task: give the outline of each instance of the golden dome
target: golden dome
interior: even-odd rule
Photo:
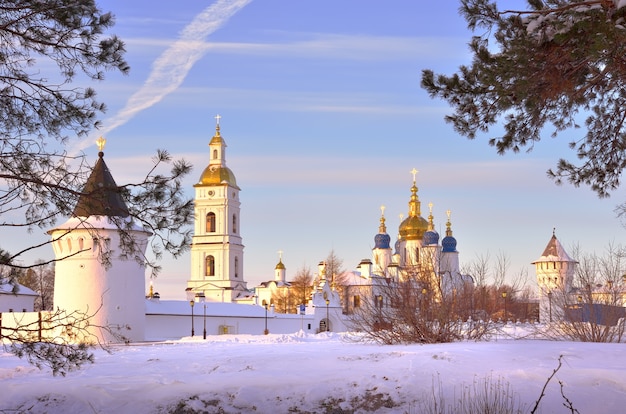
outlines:
[[[403,221],[400,225],[399,230],[400,237],[404,240],[421,240],[424,234],[428,229],[428,221],[420,216],[410,216]]]
[[[233,187],[238,188],[236,181],[235,175],[233,173],[228,167],[216,165],[210,165],[205,168],[202,174],[199,181],[195,186],[201,186],[222,185],[227,184]]]

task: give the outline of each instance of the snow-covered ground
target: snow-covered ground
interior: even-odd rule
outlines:
[[[441,387],[449,404],[471,389],[483,387],[485,377],[497,389],[506,389],[530,409],[537,399],[546,380],[557,366],[559,357],[563,354],[563,365],[549,385],[538,412],[545,413],[568,413],[560,389],[581,414],[626,412],[626,344],[604,344],[497,338],[487,342],[468,342],[428,345],[404,345],[386,346],[350,342],[347,334],[332,333],[313,335],[297,333],[289,335],[271,334],[267,336],[233,335],[187,338],[179,341],[114,347],[112,354],[97,349],[95,363],[64,377],[53,377],[49,371],[37,369],[5,352],[0,358],[0,382],[2,386],[0,412],[65,413],[280,413],[333,413],[350,412],[351,407],[361,407],[355,412],[420,413],[424,407],[420,401],[431,400]]]

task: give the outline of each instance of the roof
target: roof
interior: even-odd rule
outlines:
[[[0,294],[11,294],[31,296],[38,296],[39,294],[31,289],[25,286],[19,284],[15,285],[8,283],[0,283]],[[13,292],[14,286],[17,286],[17,292]]]
[[[73,216],[80,217],[103,216],[129,217],[128,209],[121,195],[120,189],[115,182],[106,164],[103,159],[103,152],[99,152],[99,157],[84,187],[83,191],[73,212]]]
[[[572,262],[577,263],[567,253],[563,247],[554,234],[553,234],[548,244],[544,250],[540,258],[531,264],[542,262]]]

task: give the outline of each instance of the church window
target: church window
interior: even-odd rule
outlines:
[[[209,212],[206,217],[206,232],[211,233],[215,232],[216,230],[216,217],[215,213],[211,212]]]
[[[355,295],[353,298],[353,304],[354,308],[356,308],[360,307],[360,297],[359,295]]]
[[[215,274],[215,260],[214,256],[211,255],[206,257],[206,261],[205,265],[206,269],[205,269],[207,277],[208,276],[214,276]]]
[[[233,214],[233,233],[237,233],[237,218],[235,214]]]
[[[218,157],[218,152],[215,148],[213,151],[213,159],[217,159]]]
[[[262,304],[263,307],[265,307],[269,304],[267,304],[267,300],[265,299],[263,299]]]
[[[67,241],[68,249],[70,253],[72,250],[72,246],[71,239],[68,238]]]
[[[235,257],[234,268],[235,270],[234,275],[236,279],[238,277],[239,263],[238,257]]]
[[[63,248],[62,241],[60,240],[58,240],[57,244],[60,252],[62,253],[63,252]]]
[[[84,250],[84,237],[83,239],[82,237],[78,239],[79,246],[79,250],[81,251]]]

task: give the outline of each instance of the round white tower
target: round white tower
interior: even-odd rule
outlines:
[[[70,315],[86,315],[90,317],[90,333],[95,337],[83,339],[107,342],[144,341],[145,324],[144,285],[145,266],[143,260],[150,233],[133,223],[117,186],[103,159],[104,139],[99,138],[99,156],[70,219],[63,224],[49,231],[56,259],[55,270],[54,306]],[[124,243],[135,243],[134,255],[129,258],[122,246],[120,228],[124,229]]]
[[[578,263],[569,256],[555,235],[554,229],[553,234],[548,244],[544,250],[540,258],[534,262],[539,292],[540,304],[539,302],[540,322],[551,322],[561,318],[563,314],[561,307],[564,303],[564,298],[570,293],[577,263]]]

